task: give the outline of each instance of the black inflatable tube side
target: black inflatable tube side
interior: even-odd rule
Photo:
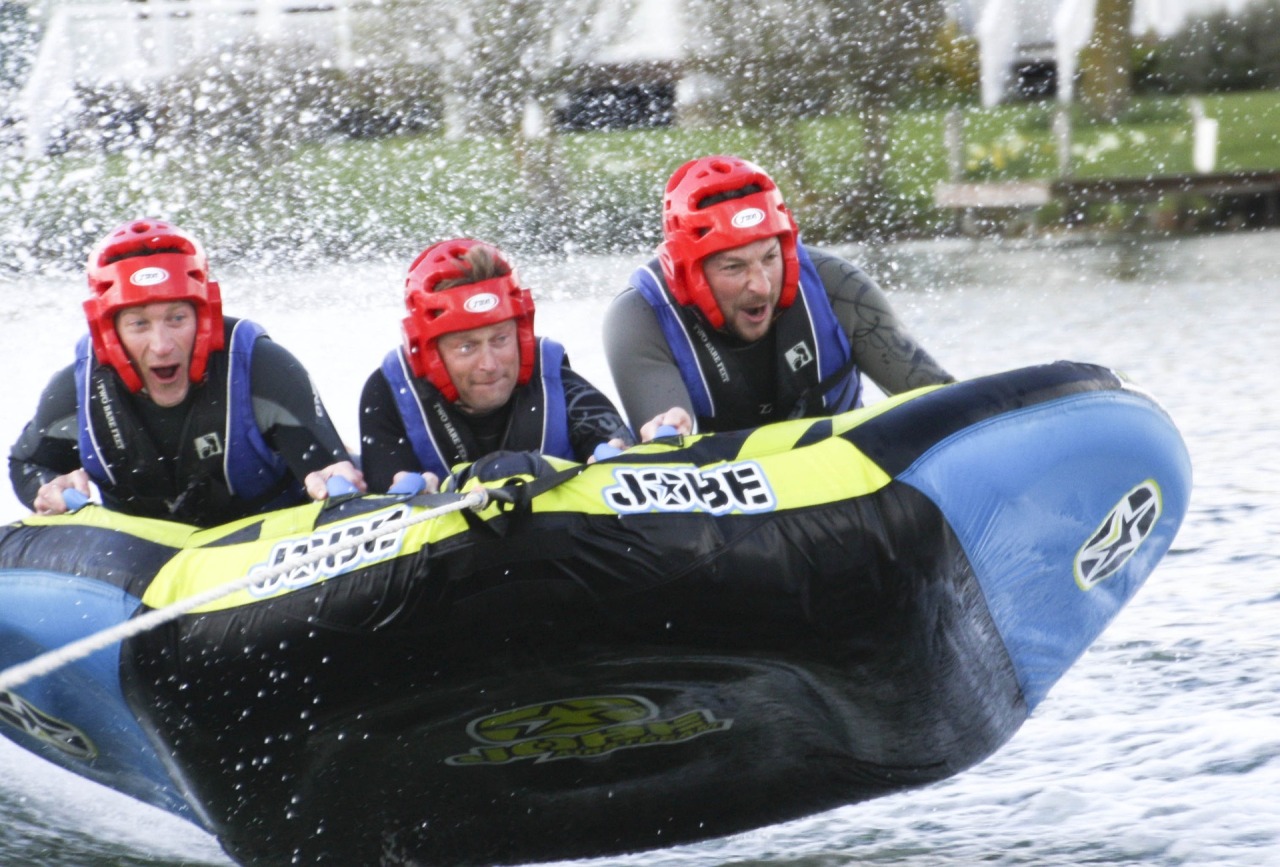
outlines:
[[[128,697],[209,809],[227,850],[246,864],[373,863],[393,852],[387,863],[487,864],[583,857],[664,846],[732,833],[943,779],[983,759],[1009,737],[1025,717],[1013,672],[958,544],[933,504],[909,486],[892,484],[874,496],[819,508],[751,517],[534,515],[522,532],[463,545],[384,565],[281,598],[258,610],[205,614],[129,641],[123,671]],[[444,760],[476,748],[467,728],[477,717],[518,707],[596,695],[638,696],[656,708],[655,725],[695,714],[729,726],[683,742],[630,747],[590,756],[457,767]],[[557,541],[537,551],[528,538],[547,533]]]

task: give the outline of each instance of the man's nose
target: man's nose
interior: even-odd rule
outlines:
[[[159,355],[163,356],[173,351],[178,343],[166,328],[157,328],[153,330],[150,342],[150,348],[153,354]]]
[[[759,293],[767,293],[769,289],[769,282],[767,270],[762,263],[757,263],[748,266],[746,273],[746,284],[749,290]]]

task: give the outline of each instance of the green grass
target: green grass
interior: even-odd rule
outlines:
[[[114,222],[139,214],[165,215],[204,235],[220,253],[259,257],[404,258],[438,236],[473,233],[519,249],[640,250],[658,240],[662,189],[669,172],[688,158],[715,152],[747,155],[775,174],[810,241],[832,243],[868,233],[867,212],[855,195],[863,172],[862,127],[854,117],[830,116],[768,128],[670,129],[560,135],[554,142],[563,166],[561,199],[553,201],[526,188],[511,142],[495,138],[452,139],[433,134],[384,139],[345,140],[287,148],[217,151],[203,142],[158,153],[64,155],[25,164],[10,159],[0,164],[0,266],[23,271],[55,264],[77,267],[89,243]],[[1192,114],[1188,98],[1139,98],[1118,124],[1073,123],[1071,171],[1076,177],[1143,176],[1191,172]],[[886,200],[879,213],[893,231],[927,235],[945,229],[952,216],[932,206],[934,185],[949,178],[945,109],[901,110],[891,118]],[[964,110],[964,178],[995,181],[1054,177],[1058,173],[1052,102]],[[1219,171],[1280,169],[1280,92],[1201,96],[1205,113],[1220,122]]]
[[[1226,171],[1269,170],[1280,168],[1280,95],[1272,92],[1260,92],[1203,98],[1206,115],[1220,120],[1219,164]]]
[[[1137,100],[1119,123],[1091,123],[1076,116],[1072,125],[1072,173],[1080,177],[1140,177],[1192,172],[1193,116],[1188,97],[1150,97]],[[1048,103],[967,111],[966,141],[976,149],[1001,155],[1005,164],[994,170],[969,163],[970,174],[996,180],[1048,177],[1057,173],[1056,141],[1052,129],[1053,108]],[[1247,93],[1199,96],[1206,116],[1219,121],[1218,170],[1230,172],[1280,169],[1280,92]],[[1019,140],[1025,156],[1017,158],[1010,143]]]

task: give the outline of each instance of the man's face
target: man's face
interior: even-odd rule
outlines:
[[[517,325],[513,319],[466,331],[449,333],[438,337],[437,349],[459,395],[457,406],[466,413],[483,413],[497,409],[506,404],[517,384],[520,364]]]
[[[159,406],[170,407],[181,403],[187,395],[190,387],[189,369],[197,330],[197,319],[194,305],[187,301],[153,303],[123,309],[115,316],[115,327],[123,348],[139,374],[146,394]]]
[[[703,263],[704,274],[725,321],[725,329],[746,342],[753,342],[764,336],[771,327],[781,293],[784,274],[784,266],[780,242],[776,236],[753,242],[708,256]]]

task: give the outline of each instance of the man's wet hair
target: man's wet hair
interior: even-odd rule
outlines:
[[[463,285],[468,285],[510,274],[512,269],[497,257],[492,250],[485,246],[477,245],[468,250],[462,258],[464,272],[461,276],[439,282],[433,290],[437,292]]]

